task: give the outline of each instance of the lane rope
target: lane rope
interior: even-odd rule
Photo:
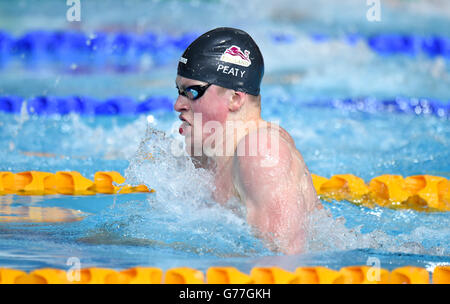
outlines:
[[[99,31],[88,33],[77,31],[55,30],[31,30],[16,38],[6,31],[0,31],[0,61],[3,65],[14,59],[20,60],[29,65],[33,62],[60,62],[71,66],[75,63],[79,65],[85,65],[91,62],[90,69],[111,64],[117,67],[123,67],[120,71],[141,62],[146,56],[157,57],[160,65],[168,62],[167,58],[179,56],[179,52],[185,49],[199,34],[194,32],[175,35],[152,32],[141,33],[125,32],[103,32]],[[411,34],[380,33],[365,37],[358,34],[349,34],[337,37],[321,34],[312,34],[308,36],[313,42],[322,43],[332,40],[345,42],[349,45],[355,45],[360,42],[365,43],[371,50],[380,55],[401,55],[414,56],[422,54],[432,58],[439,56],[450,60],[450,37],[435,35],[424,36]],[[301,37],[292,34],[271,32],[267,34],[270,42],[282,45],[296,43]]]
[[[9,95],[11,96],[0,96],[0,112],[15,114],[20,114],[24,112],[30,115],[36,115],[43,116],[76,114],[92,116],[99,115],[122,115],[129,116],[159,112],[169,112],[173,111],[173,107],[174,99],[167,96],[152,96],[148,97],[143,100],[136,100],[130,97],[122,96],[109,98],[102,100],[87,96],[37,96],[26,99],[22,97]],[[421,116],[433,116],[445,119],[450,119],[450,101],[446,102],[427,98],[407,98],[399,97],[388,99],[378,99],[370,97],[368,98],[353,98],[307,101],[302,102],[294,100],[290,102],[306,107],[315,108],[332,108],[346,111],[370,113],[397,113]]]
[[[406,177],[399,175],[382,175],[373,178],[367,183],[361,178],[351,174],[340,174],[327,178],[312,174],[312,180],[317,193],[321,199],[328,201],[335,200],[345,200],[355,204],[371,207],[377,206],[396,209],[413,209],[419,211],[450,211],[450,181],[444,177],[428,175],[418,175]],[[133,186],[125,184],[125,178],[117,171],[99,171],[94,174],[94,180],[90,180],[76,171],[59,171],[55,173],[36,171],[28,171],[16,173],[5,171],[0,171],[0,195],[14,194],[23,195],[50,195],[54,194],[75,195],[93,195],[99,193],[105,194],[150,193],[156,191],[144,185]]]
[[[209,267],[205,273],[189,267],[181,267],[169,269],[164,272],[161,268],[153,267],[136,267],[118,271],[113,269],[92,267],[81,269],[78,274],[73,271],[69,273],[61,269],[51,268],[38,269],[28,272],[7,268],[0,268],[0,284],[129,284],[243,284],[430,284],[450,284],[450,266],[436,266],[430,274],[424,267],[407,266],[396,268],[391,271],[381,268],[375,270],[368,266],[349,266],[335,270],[320,266],[314,267],[299,267],[293,272],[277,267],[253,267],[248,275],[233,267]]]

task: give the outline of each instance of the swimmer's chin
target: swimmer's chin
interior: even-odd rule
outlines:
[[[190,135],[191,131],[191,127],[187,122],[183,122],[179,127],[179,131],[180,135],[185,136],[185,137],[189,135]]]

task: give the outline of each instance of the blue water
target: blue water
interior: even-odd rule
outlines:
[[[0,114],[0,171],[44,171],[75,170],[92,179],[96,171],[117,170],[134,183],[144,183],[155,189],[155,193],[143,194],[80,196],[0,196],[0,208],[11,207],[17,213],[30,207],[57,208],[61,210],[79,210],[84,217],[81,221],[58,223],[0,223],[0,266],[29,270],[44,267],[68,269],[67,258],[79,257],[82,267],[94,266],[121,269],[139,265],[161,267],[190,266],[203,270],[212,265],[232,265],[246,272],[257,265],[277,265],[292,270],[301,265],[323,265],[335,269],[349,265],[364,265],[369,257],[379,257],[382,267],[390,269],[405,265],[418,265],[431,270],[436,265],[450,262],[450,213],[425,213],[356,206],[345,201],[322,202],[333,219],[317,213],[312,220],[307,254],[288,256],[272,253],[253,237],[238,206],[233,211],[220,207],[210,199],[210,178],[207,173],[193,169],[189,161],[172,157],[169,144],[180,139],[176,113],[156,112],[149,115],[123,117],[37,116]],[[33,29],[80,29],[87,32],[96,30],[151,31],[176,35],[186,32],[203,32],[218,25],[230,25],[247,29],[258,42],[265,57],[266,71],[262,89],[262,114],[265,119],[277,121],[291,133],[311,172],[327,177],[337,174],[352,173],[367,180],[382,174],[431,174],[450,178],[450,121],[445,118],[394,113],[366,113],[308,106],[310,100],[367,96],[379,98],[392,98],[397,96],[435,98],[449,105],[450,91],[449,60],[441,57],[431,58],[424,55],[380,56],[362,42],[350,46],[342,37],[346,34],[403,33],[418,35],[448,35],[450,6],[446,1],[382,1],[382,23],[367,23],[365,1],[318,1],[263,3],[259,1],[234,2],[210,1],[101,2],[102,4],[83,1],[82,21],[78,26],[65,21],[66,6],[60,1],[18,1],[14,3],[3,1],[0,5],[0,28],[18,36]],[[18,95],[26,98],[38,95],[66,96],[75,94],[97,97],[128,96],[140,100],[153,95],[175,97],[174,81],[178,54],[170,53],[156,64],[143,64],[138,71],[122,73],[102,70],[85,73],[71,73],[47,63],[31,67],[19,61],[12,62],[0,69],[0,95]],[[291,43],[274,43],[271,33],[286,33],[297,38]],[[142,161],[142,152],[158,152],[157,161]],[[329,40],[318,42],[310,37],[317,33],[332,36]],[[45,156],[30,156],[30,152],[48,153]],[[247,18],[249,9],[255,14],[253,19]],[[190,12],[190,21],[185,21],[186,11]]]

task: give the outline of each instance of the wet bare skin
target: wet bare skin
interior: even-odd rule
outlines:
[[[271,144],[269,139],[267,140],[268,152],[262,151],[255,156],[239,156],[235,154],[229,164],[216,177],[216,187],[215,197],[218,202],[225,202],[236,196],[245,204],[247,211],[247,220],[250,225],[255,228],[255,233],[266,242],[267,246],[273,250],[289,254],[300,253],[304,251],[306,237],[305,225],[307,221],[307,215],[316,208],[322,208],[313,185],[309,171],[291,136],[283,128],[270,124],[267,129],[259,129],[253,132],[262,132],[270,136],[270,132],[277,133],[274,137],[279,140],[279,147],[278,152],[270,150]],[[250,143],[249,139],[251,135],[249,134],[240,141],[238,146],[245,146],[249,147]],[[264,165],[263,161],[269,155],[275,162]]]
[[[246,206],[248,223],[253,227],[256,235],[261,238],[270,249],[288,254],[302,253],[305,249],[306,235],[305,227],[308,213],[315,209],[322,207],[315,191],[309,171],[291,136],[282,128],[277,125],[267,123],[259,117],[255,119],[250,115],[257,126],[245,130],[235,143],[234,156],[227,156],[210,159],[204,156],[192,158],[198,166],[212,170],[215,175],[215,183],[216,189],[213,194],[215,199],[218,203],[226,205],[229,200],[236,197]],[[192,101],[182,96],[177,99],[175,110],[181,113],[180,117],[184,122],[180,128],[180,132],[185,136],[187,142],[192,141],[193,113],[200,113],[209,120],[219,121],[222,125],[234,115],[234,107],[227,104],[227,96],[221,98],[212,85],[199,100]],[[182,88],[203,83],[178,76],[176,82],[178,87]],[[249,151],[255,145],[259,147],[256,154],[244,153],[237,153],[241,151]],[[257,133],[258,143],[253,139]],[[271,141],[276,138],[276,147]],[[202,134],[206,136],[211,134]]]

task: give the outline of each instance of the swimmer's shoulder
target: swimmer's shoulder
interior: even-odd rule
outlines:
[[[269,143],[273,140],[283,140],[278,144],[283,143],[287,143],[290,148],[292,148],[296,149],[295,146],[295,142],[290,134],[283,128],[279,125],[274,123],[263,121],[263,123],[259,124],[259,128],[252,132],[256,132],[264,138],[264,136],[267,136],[266,140],[267,139]],[[251,137],[251,134],[247,135]]]
[[[263,123],[259,124],[259,128],[250,133],[244,138],[241,141],[241,145],[256,135],[261,137],[258,138],[259,143],[261,138],[265,138],[267,143],[271,143],[273,140],[278,141],[278,148],[279,156],[283,159],[287,161],[293,161],[299,165],[298,169],[302,171],[307,170],[303,157],[300,152],[297,148],[294,140],[292,137],[284,128],[277,124],[263,121]],[[256,133],[258,134],[251,134]]]
[[[289,143],[290,144],[295,146],[295,143],[293,139],[289,133],[283,128],[280,125],[272,123],[268,123],[268,125],[267,129],[274,132],[278,132],[278,133],[281,137],[283,139]]]
[[[282,161],[292,160],[292,154],[293,150],[297,151],[295,147],[295,142],[288,132],[281,127],[279,125],[262,121],[258,126],[258,127],[247,134],[238,142],[234,156],[234,161],[256,162],[267,158],[278,159]]]

